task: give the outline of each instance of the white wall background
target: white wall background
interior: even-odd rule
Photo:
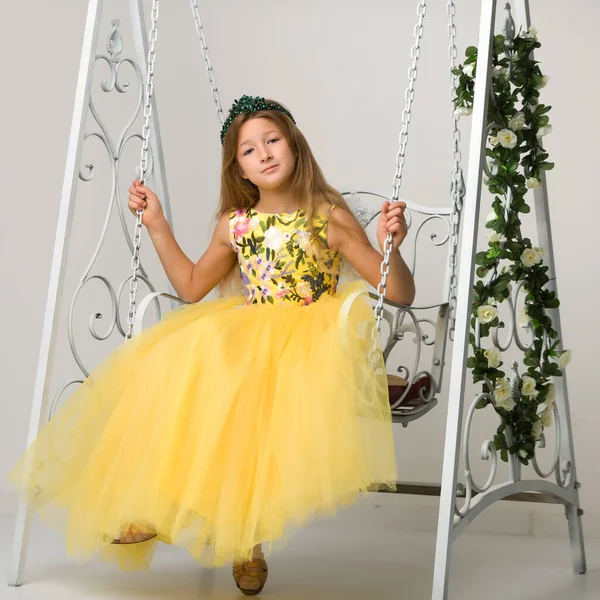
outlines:
[[[262,1],[201,2],[206,33],[224,106],[244,93],[276,98],[290,107],[331,183],[342,189],[369,189],[390,193],[417,2],[340,0]],[[1,40],[3,56],[3,91],[0,95],[2,210],[0,226],[2,352],[0,365],[0,512],[12,512],[17,504],[6,477],[25,448],[86,10],[83,0],[13,2],[2,0]],[[600,90],[596,69],[599,56],[595,41],[600,5],[592,0],[532,0],[532,17],[543,45],[537,56],[552,79],[541,100],[552,105],[554,132],[545,143],[557,167],[548,177],[559,293],[561,299],[565,346],[575,350],[569,373],[573,428],[587,535],[600,535],[598,460],[597,347],[600,331],[595,310],[598,296],[598,196],[594,173],[599,160],[594,109]],[[156,78],[156,88],[174,223],[179,243],[194,261],[206,247],[218,196],[220,148],[217,122],[187,1],[183,0],[161,3]],[[431,3],[427,18],[402,197],[432,206],[445,206],[448,202],[451,139],[445,2]],[[82,163],[93,162],[98,170],[95,184],[80,184],[74,219],[75,230],[69,256],[57,360],[50,389],[54,394],[66,379],[78,375],[67,347],[65,318],[71,294],[91,256],[102,225],[109,186],[104,152],[98,142],[88,141]],[[399,463],[403,480],[440,481],[446,410],[443,395],[439,408],[420,422],[396,432]],[[512,533],[566,533],[558,507],[513,505],[493,508],[480,526]],[[83,293],[74,316],[83,359],[90,367],[120,341],[115,334],[104,344],[86,339],[86,325],[91,312],[110,313],[106,289],[92,283]],[[95,77],[95,96],[111,132],[119,132],[134,106],[130,96],[103,98],[97,83],[108,75],[101,67]],[[119,281],[128,274],[129,259],[118,233],[111,234],[95,271],[115,273]],[[466,46],[477,42],[479,1],[462,0],[457,8],[459,57]],[[126,55],[133,55],[126,0],[106,1],[98,52],[102,51],[114,16],[121,18]],[[402,499],[406,511],[412,510],[411,527],[435,527],[435,502],[430,499]],[[124,155],[120,190],[125,195],[139,148],[133,144]],[[475,445],[493,434],[496,422],[491,413],[478,416]],[[423,300],[442,284],[421,270],[418,296]],[[144,249],[151,274],[163,281],[147,237]],[[464,122],[463,149],[466,167],[469,122]]]

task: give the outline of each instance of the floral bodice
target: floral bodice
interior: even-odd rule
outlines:
[[[342,257],[340,253],[330,250],[327,246],[327,218],[322,215],[316,215],[314,221],[314,231],[320,242],[313,240],[307,222],[305,212],[301,210],[289,213],[260,213],[251,208],[232,211],[230,215],[230,242],[238,257],[243,287],[247,304],[269,303],[280,304],[291,302],[306,305],[316,301],[324,294],[334,294],[338,282]]]

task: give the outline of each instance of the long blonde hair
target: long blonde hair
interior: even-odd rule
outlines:
[[[253,208],[257,203],[260,196],[257,186],[243,177],[237,158],[239,133],[243,124],[252,119],[265,118],[273,122],[282,132],[295,157],[296,162],[291,178],[290,188],[306,215],[309,231],[314,234],[314,219],[318,211],[331,210],[334,206],[351,212],[342,195],[327,182],[304,136],[293,121],[285,114],[276,110],[262,110],[251,113],[244,113],[236,117],[229,127],[223,141],[220,201],[217,216],[219,218],[233,210]],[[240,271],[235,264],[233,269],[224,280],[220,288],[222,293],[231,288],[235,273]],[[280,103],[267,99],[268,103],[276,104],[284,108]]]

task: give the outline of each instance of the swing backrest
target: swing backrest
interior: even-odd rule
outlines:
[[[408,309],[385,300],[381,337],[388,375],[398,375],[409,382],[406,390],[397,401],[391,400],[394,420],[405,425],[431,410],[437,403],[437,394],[441,387],[448,330],[449,265],[451,248],[450,208],[428,208],[408,201],[406,215],[409,233],[401,248],[401,252],[415,278],[417,293],[413,306]],[[377,248],[376,229],[382,205],[388,198],[378,192],[343,192],[345,200],[365,230],[372,244]],[[374,304],[377,299],[376,289],[370,289]],[[427,377],[430,381],[425,390],[422,384]]]

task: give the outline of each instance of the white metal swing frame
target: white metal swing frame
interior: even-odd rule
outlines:
[[[508,480],[496,483],[497,455],[488,444],[486,459],[491,459],[492,467],[488,481],[481,486],[475,482],[469,467],[468,442],[474,403],[470,408],[463,425],[463,406],[468,346],[470,300],[473,281],[482,177],[485,164],[486,122],[490,78],[491,48],[494,32],[496,0],[482,0],[479,37],[479,52],[467,182],[462,217],[463,234],[460,244],[460,265],[456,264],[456,253],[450,249],[451,264],[445,276],[451,290],[457,285],[455,295],[451,292],[447,301],[431,308],[437,310],[432,373],[438,392],[442,374],[450,309],[455,309],[455,333],[451,364],[448,413],[441,487],[428,484],[398,484],[398,493],[440,494],[440,501],[432,600],[448,599],[452,543],[468,524],[487,507],[503,498],[564,503],[572,552],[573,570],[578,573],[586,572],[586,565],[568,398],[566,375],[557,386],[556,416],[557,440],[550,470],[542,471],[534,460],[534,467],[540,479],[523,479],[519,461],[510,458]],[[116,63],[120,57],[96,57],[99,26],[102,15],[102,0],[89,0],[87,16],[52,265],[27,445],[32,443],[46,418],[50,418],[61,395],[73,381],[62,387],[51,403],[49,399],[50,376],[56,347],[56,335],[76,190],[76,179],[92,180],[82,174],[79,167],[91,97],[91,84],[94,65],[99,58]],[[153,51],[156,35],[155,27],[147,38],[141,0],[129,0],[136,56],[140,81],[146,80],[143,135],[130,135],[143,140],[141,174],[144,180],[152,171],[155,188],[163,201],[167,220],[171,221],[155,97],[152,93]],[[162,296],[181,303],[173,294],[155,292],[139,261],[139,216],[133,240],[125,235],[133,257],[134,275],[122,282],[117,295],[105,277],[89,274],[99,251],[99,245],[73,297],[73,303],[82,286],[91,279],[100,279],[109,289],[115,310],[114,322],[125,339],[141,328],[145,309]],[[21,502],[18,510],[8,585],[21,585],[30,533],[31,512],[27,502]],[[373,297],[378,301],[377,316],[391,324],[388,344],[395,344],[397,335],[413,329],[418,339],[422,336],[415,313],[419,308],[406,309],[385,301],[380,293]],[[556,285],[545,176],[542,172],[542,185],[533,192],[540,245],[549,251],[545,261],[549,268],[550,288],[556,292]],[[224,120],[196,1],[190,1],[219,119]],[[418,43],[422,37],[426,0],[418,3],[419,20],[415,32],[417,49],[413,48],[407,104],[414,96],[415,63],[419,55]],[[457,211],[425,209],[411,204],[410,208],[425,215],[434,214],[448,219],[452,242],[458,245]],[[392,200],[397,200],[410,112],[404,117]],[[529,0],[515,0],[516,30],[530,26]],[[395,419],[406,424],[430,410],[437,401],[434,393],[419,409],[409,414],[395,411]],[[130,308],[126,328],[121,324],[116,301],[130,282]],[[152,291],[135,307],[136,276],[146,282]],[[465,456],[465,484],[458,483],[458,469],[461,447]],[[559,310],[550,311],[558,337],[562,338]],[[84,376],[88,373],[78,356],[70,335],[71,351]],[[457,172],[453,172],[453,193],[463,197]],[[452,39],[454,1],[449,0],[450,34]],[[408,328],[398,317],[398,312],[410,316]],[[378,292],[385,291],[385,265],[381,265],[383,281]],[[148,150],[153,158],[153,169],[147,167]],[[90,324],[90,331],[98,340],[107,338],[98,336]],[[368,192],[357,194],[362,198],[375,195]],[[461,276],[456,280],[455,269],[458,265]],[[459,136],[455,136],[455,153]],[[154,24],[159,16],[152,14]],[[111,205],[116,197],[113,189]],[[548,480],[554,474],[556,482]]]

